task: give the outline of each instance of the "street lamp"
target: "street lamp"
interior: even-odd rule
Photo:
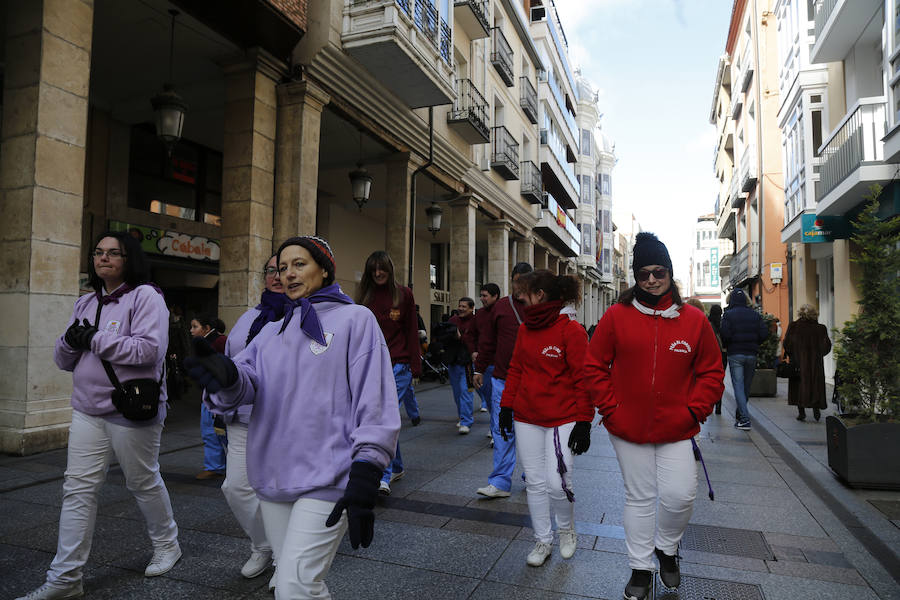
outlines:
[[[154,96],[151,101],[155,115],[155,121],[157,137],[165,144],[170,158],[174,148],[181,137],[185,114],[188,107],[179,95],[175,91],[172,81],[174,46],[175,18],[180,12],[174,9],[169,11],[172,17],[171,24],[169,58],[169,73],[168,82],[164,84],[163,91]]]
[[[427,229],[431,232],[434,237],[441,228],[441,222],[443,210],[436,204],[432,202],[432,205],[424,210],[428,220],[428,225]]]
[[[361,162],[358,162],[356,170],[350,172],[349,177],[351,184],[352,192],[352,196],[358,207],[361,213],[364,204],[369,200],[373,178],[363,166]]]

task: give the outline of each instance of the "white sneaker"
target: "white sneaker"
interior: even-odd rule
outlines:
[[[501,490],[496,487],[492,484],[483,487],[476,490],[477,494],[491,498],[496,498],[509,497],[511,492]]]
[[[458,428],[462,427],[461,426],[461,421],[457,421],[456,426]]]
[[[574,529],[563,530],[559,530],[559,537],[560,555],[565,559],[569,559],[574,555],[577,545],[577,535]]]
[[[464,435],[469,433],[471,429],[467,426],[463,425],[459,427],[459,434]]]
[[[251,579],[256,577],[263,573],[269,566],[272,560],[272,555],[271,551],[262,551],[252,550],[250,557],[243,566],[241,570],[241,575],[246,578]]]
[[[379,494],[387,496],[390,495],[391,491],[389,483],[385,481],[381,481],[379,485]]]
[[[486,407],[482,406],[481,408],[480,406],[479,412],[488,412]]]
[[[179,545],[176,542],[175,545],[165,548],[155,549],[153,556],[144,573],[145,577],[152,577],[161,575],[171,570],[182,556],[182,552]]]
[[[83,590],[82,581],[76,583],[67,585],[59,585],[46,582],[39,587],[31,591],[27,594],[16,599],[17,600],[59,600],[73,598],[77,598],[83,596]]]
[[[532,550],[528,555],[526,561],[529,566],[537,567],[542,566],[551,553],[551,545],[543,542],[537,542]]]

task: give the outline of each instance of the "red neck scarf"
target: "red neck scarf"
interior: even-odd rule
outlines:
[[[524,323],[529,329],[540,329],[545,328],[551,325],[558,319],[563,303],[562,301],[547,301],[538,304],[527,306],[523,309]]]

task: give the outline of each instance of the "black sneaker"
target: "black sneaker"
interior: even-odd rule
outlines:
[[[624,600],[646,600],[649,596],[652,574],[650,571],[642,570],[632,570],[632,575],[624,590]]]
[[[413,426],[418,426],[421,422],[421,417],[417,416],[418,417],[411,418],[411,422]]]
[[[670,589],[676,589],[680,584],[680,571],[678,563],[677,550],[675,556],[671,556],[667,555],[657,548],[655,552],[660,568],[659,575],[664,586]]]

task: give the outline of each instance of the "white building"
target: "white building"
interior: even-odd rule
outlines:
[[[721,303],[721,286],[719,270],[720,259],[730,252],[730,241],[718,238],[715,213],[698,217],[693,236],[694,242],[691,253],[690,275],[685,292],[686,297],[696,298],[708,306]]]

